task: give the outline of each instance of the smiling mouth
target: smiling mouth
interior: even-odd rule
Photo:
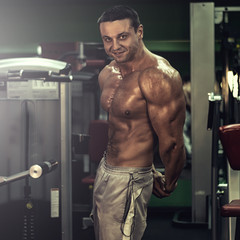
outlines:
[[[125,52],[113,52],[113,55],[116,56],[120,56]]]

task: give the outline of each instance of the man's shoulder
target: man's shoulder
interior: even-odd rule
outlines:
[[[167,60],[161,57],[156,57],[156,64],[147,68],[143,70],[139,78],[139,84],[140,88],[144,95],[144,96],[148,96],[150,98],[156,95],[155,93],[165,92],[163,93],[174,91],[182,86],[182,82],[181,77],[177,70],[173,68]]]
[[[158,56],[155,55],[155,63],[147,67],[142,70],[140,75],[139,82],[141,84],[150,84],[158,82],[162,82],[174,80],[174,79],[179,78],[179,74],[177,70],[170,65],[170,64],[165,58]]]
[[[105,66],[100,72],[98,76],[98,80],[101,82],[105,80],[109,75],[111,71],[111,67],[109,63],[108,65]]]
[[[112,61],[108,64],[100,71],[99,76],[102,77],[100,76],[105,76],[109,74],[113,71],[113,67],[114,68],[116,64],[114,64],[114,61]]]
[[[150,65],[150,66],[145,68],[142,72],[142,76],[143,74],[146,78],[148,76],[160,78],[159,77],[160,74],[163,77],[171,77],[177,72],[166,59],[160,56],[155,55],[154,54],[155,58],[154,64]]]
[[[108,63],[110,64],[105,65],[101,71],[100,72],[100,73],[104,73],[110,71],[112,64],[112,62]]]

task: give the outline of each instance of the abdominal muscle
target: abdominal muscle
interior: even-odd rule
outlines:
[[[107,148],[107,163],[113,166],[138,167],[147,167],[152,165],[153,157],[153,134],[151,129],[150,129],[148,121],[143,119],[130,119],[122,120],[114,119],[109,118],[109,140]]]

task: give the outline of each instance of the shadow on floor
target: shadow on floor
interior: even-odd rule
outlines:
[[[187,240],[211,240],[211,231],[207,229],[207,225],[183,224],[179,223],[179,224],[173,222],[174,217],[177,211],[172,209],[166,210],[168,209],[157,209],[151,208],[153,209],[149,209],[148,218],[148,225],[142,240],[155,240],[159,239],[170,240],[182,239]],[[188,220],[190,219],[185,219]]]
[[[168,209],[150,208],[148,211],[148,217],[147,224],[148,224],[142,240],[156,240],[160,239],[167,240],[174,240],[178,239],[191,240],[211,240],[211,231],[207,229],[207,225],[198,225],[190,224],[192,225],[184,224],[179,224],[173,223],[174,216],[177,210]],[[93,228],[91,227],[85,230],[81,230],[81,216],[78,214],[74,214],[73,223],[73,240],[95,240],[94,235]]]

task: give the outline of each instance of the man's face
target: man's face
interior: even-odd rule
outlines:
[[[117,62],[120,63],[124,63],[130,61],[134,58],[136,52],[137,52],[142,33],[142,25],[139,26],[137,33],[135,32],[133,27],[131,25],[130,19],[124,19],[122,20],[118,20],[111,22],[104,22],[100,23],[100,31],[106,53],[111,57]]]

